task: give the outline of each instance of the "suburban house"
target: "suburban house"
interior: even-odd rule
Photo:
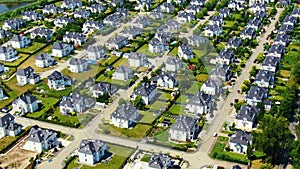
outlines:
[[[181,62],[181,59],[173,57],[169,57],[165,63],[165,70],[168,71],[176,72],[180,70],[182,68],[183,68],[184,65],[182,64],[184,64],[182,60]]]
[[[185,11],[188,13],[191,13],[196,16],[196,14],[200,12],[202,9],[203,8],[198,5],[189,4],[189,5],[186,9]]]
[[[184,58],[186,60],[194,58],[194,56],[193,52],[192,47],[186,44],[183,44],[179,46],[178,49],[178,55],[180,58]]]
[[[291,14],[291,16],[298,18],[300,18],[300,8],[295,8]]]
[[[73,43],[76,46],[81,46],[86,42],[86,38],[85,35],[81,34],[83,33],[71,32],[66,32],[64,36],[63,37],[63,42],[69,43]]]
[[[133,76],[133,70],[128,66],[119,66],[115,71],[113,74],[112,79],[126,81],[132,78]]]
[[[37,28],[33,30],[30,34],[31,39],[35,39],[37,37],[42,38],[46,38],[44,39],[50,40],[52,37],[52,31],[50,29],[44,28]]]
[[[256,35],[256,30],[255,29],[250,27],[247,27],[245,28],[241,31],[240,36],[242,39],[248,39],[252,40]]]
[[[145,66],[143,67],[147,66],[145,67],[149,66],[149,63],[147,58],[145,54],[136,52],[132,52],[130,53],[129,54],[128,61],[130,66],[133,67],[142,67]]]
[[[193,116],[179,115],[174,123],[171,127],[169,131],[169,139],[181,142],[192,141],[194,141],[197,137],[196,133],[197,134],[199,130],[199,127],[197,123],[199,120],[199,118]]]
[[[142,17],[138,17],[135,21],[135,26],[136,26],[143,29],[144,28],[145,28],[150,25],[151,21],[149,17],[145,16],[140,16]]]
[[[166,43],[162,43],[159,39],[155,38],[153,38],[149,43],[149,51],[153,53],[162,53],[163,51],[167,51],[169,49],[169,45]]]
[[[89,10],[83,9],[75,9],[74,14],[74,18],[81,18],[88,19],[89,18],[91,13],[90,12]]]
[[[228,66],[224,64],[222,65],[218,65],[213,69],[211,71],[211,77],[215,78],[219,78],[223,81],[229,81],[231,78],[233,74],[232,73],[230,69],[230,66]]]
[[[53,56],[49,55],[49,54],[42,53],[38,55],[35,58],[35,65],[38,67],[43,68],[48,67],[54,65],[55,61]]]
[[[112,113],[111,118],[111,124],[112,124],[117,127],[122,128],[129,128],[133,127],[136,122],[137,119],[139,115],[138,113],[138,109],[132,105],[132,103],[128,102],[130,103],[124,103],[117,107],[116,111]]]
[[[0,87],[0,100],[4,100],[6,97],[3,91],[2,87]]]
[[[18,59],[17,51],[14,49],[10,47],[8,47],[0,46],[0,61],[4,61],[11,62],[17,59]]]
[[[88,139],[86,140],[82,140],[80,144],[78,149],[78,153],[79,163],[81,163],[89,165],[93,165],[99,162],[100,162],[101,158],[105,155],[105,152],[107,149],[106,143],[100,140]]]
[[[0,29],[0,38],[6,38],[13,35],[12,34],[9,30],[8,30]]]
[[[106,58],[107,56],[107,55],[104,50],[101,46],[95,46],[89,45],[87,49],[88,55],[88,59],[91,60],[97,60],[102,58]]]
[[[24,13],[23,11],[22,17],[24,20],[31,21],[36,21],[41,20],[45,17],[44,16],[34,11],[25,11]]]
[[[248,93],[247,92],[246,100],[247,104],[254,106],[257,106],[257,103],[262,102],[267,98],[268,94],[267,89],[263,88],[264,87],[255,86],[251,86],[251,87]]]
[[[143,100],[144,104],[148,105],[154,102],[155,98],[157,95],[157,85],[153,84],[150,84],[150,82],[146,82],[142,84],[133,92],[133,94],[132,98],[134,99],[138,96],[141,96]]]
[[[247,27],[254,28],[256,31],[261,29],[262,28],[262,24],[261,20],[257,18],[254,18],[250,20],[249,21],[247,25]]]
[[[223,19],[226,18],[231,14],[230,9],[226,8],[223,8],[219,10],[218,15],[222,17]]]
[[[273,88],[275,76],[275,73],[267,70],[259,70],[259,71],[256,76],[255,78],[255,82],[258,86],[263,87],[269,88]]]
[[[282,23],[284,24],[282,25],[290,25],[295,26],[297,23],[298,22],[296,17],[290,16],[286,16]]]
[[[1,117],[0,118],[0,139],[6,136],[11,136],[15,137],[16,136],[20,133],[22,129],[22,125],[19,124],[14,122],[15,117],[9,113],[8,113]]]
[[[172,168],[173,165],[172,162],[171,158],[166,154],[154,154],[154,156],[153,154],[148,162],[148,168],[151,169],[167,169]]]
[[[90,8],[90,9],[92,13],[100,13],[104,12],[107,8],[103,5],[100,3],[96,3],[98,4],[92,4]]]
[[[30,39],[25,36],[18,35],[14,35],[10,41],[11,41],[11,44],[13,48],[18,48],[16,49],[22,48],[26,48],[30,45],[31,41]]]
[[[205,32],[204,30],[205,36],[213,37],[211,36],[218,36],[222,34],[223,28],[221,26],[215,25],[209,25],[205,27]]]
[[[45,8],[42,9],[42,13],[45,14],[49,15],[53,14],[54,15],[64,12],[64,10],[62,8],[58,7],[57,8],[54,4],[50,4],[43,7]]]
[[[187,23],[192,21],[196,19],[196,17],[193,13],[189,13],[185,11],[180,11],[179,13],[178,11],[177,21],[180,23]]]
[[[240,110],[239,110],[237,115],[235,119],[236,128],[239,129],[248,131],[252,130],[255,125],[257,118],[257,116],[260,110],[256,107],[255,106],[245,105],[246,106],[242,106]]]
[[[178,81],[174,74],[168,73],[164,73],[166,74],[157,75],[159,76],[154,77],[154,81],[156,82],[158,88],[168,89],[172,89],[178,86]]]
[[[200,115],[204,114],[208,114],[212,113],[213,109],[213,100],[211,96],[211,95],[203,93],[204,92],[199,92],[195,94],[187,105],[186,104],[185,110],[186,112],[199,115],[200,113]]]
[[[75,20],[68,17],[62,16],[63,17],[58,17],[54,19],[54,25],[60,28],[62,28],[62,27],[67,25],[67,24],[75,22],[73,21]]]
[[[259,11],[255,13],[254,16],[255,18],[262,19],[267,17],[267,15],[266,11]]]
[[[287,34],[278,34],[275,39],[274,42],[274,44],[279,44],[285,46],[285,47],[289,44],[290,40],[290,36]]]
[[[158,8],[159,8],[159,11],[166,13],[173,13],[175,10],[175,6],[171,3],[166,2],[162,3]]]
[[[76,113],[83,113],[95,105],[95,101],[91,98],[83,96],[82,96],[79,94],[74,94],[72,93],[68,96],[64,96],[62,99],[62,100],[59,105],[60,107],[60,113],[64,115],[69,115],[75,112]]]
[[[72,85],[72,81],[70,77],[68,76],[64,76],[61,72],[55,71],[54,72],[46,78],[48,78],[48,85],[50,89],[59,90],[64,90],[67,86],[71,86]]]
[[[74,50],[74,46],[71,44],[64,43],[60,42],[54,42],[53,46],[52,47],[52,55],[58,57],[63,57],[71,54]]]
[[[134,9],[136,10],[145,11],[149,11],[151,7],[151,4],[152,0],[136,0],[137,4]]]
[[[265,70],[270,71],[274,73],[276,72],[279,64],[279,58],[278,58],[274,56],[267,56],[263,61],[262,65],[262,69]]]
[[[178,31],[180,29],[180,25],[178,21],[174,20],[168,20],[165,25],[166,26],[166,30],[167,32],[171,32]]]
[[[118,6],[122,7],[124,4],[124,0],[110,0],[110,4],[109,5],[113,7],[117,7]]]
[[[88,61],[86,59],[80,58],[71,58],[69,64],[69,70],[74,73],[77,73],[84,72],[88,70]]]
[[[215,96],[219,96],[218,95],[222,94],[222,90],[223,84],[222,80],[218,78],[209,78],[206,82],[202,84],[200,91],[209,95]]]
[[[29,67],[22,69],[17,70],[16,74],[18,85],[23,86],[27,84],[36,84],[40,79],[39,75],[38,75],[34,73],[34,69],[33,68],[29,66]]]
[[[133,26],[132,26],[130,27],[129,27],[121,32],[120,35],[121,35],[129,39],[130,40],[134,39],[138,36],[142,34],[142,28],[137,27]]]
[[[199,47],[204,44],[208,42],[208,39],[200,35],[193,35],[189,37],[188,38],[188,44],[192,46]]]
[[[216,58],[216,64],[222,64],[220,65],[226,64],[224,65],[229,65],[234,62],[235,58],[234,53],[234,51],[230,49],[225,49],[221,50]]]
[[[81,0],[64,0],[61,5],[60,7],[64,9],[70,10],[74,10],[74,9],[82,6],[82,4]]]
[[[43,129],[38,126],[33,126],[30,131],[26,142],[24,146],[22,147],[25,149],[31,151],[39,152],[40,153],[45,150],[49,150],[56,147],[59,143],[59,142],[57,139],[57,132],[51,129]]]
[[[239,2],[233,1],[231,0],[228,4],[228,8],[232,10],[233,11],[240,11],[244,9],[245,9],[245,5]]]
[[[111,50],[115,49],[119,50],[120,49],[128,44],[128,38],[123,36],[117,35],[109,39],[107,44],[107,48]]]
[[[90,21],[86,21],[83,25],[82,31],[85,33],[89,31],[100,30],[103,28],[103,24],[101,22],[97,21],[96,21],[88,20]]]
[[[205,2],[205,0],[191,0],[190,3],[192,5],[204,6]]]
[[[279,3],[282,7],[285,7],[291,5],[291,0],[280,0]]]
[[[209,24],[212,25],[222,26],[224,24],[224,20],[223,19],[220,15],[215,15],[217,16],[213,16],[209,21]]]
[[[118,90],[117,86],[110,84],[112,83],[104,82],[99,82],[101,83],[96,83],[91,89],[92,96],[98,98],[100,96],[101,96],[106,93],[110,96],[114,94]]]
[[[114,13],[110,15],[108,15],[105,19],[104,17],[103,23],[107,25],[116,25],[122,22],[120,21],[125,18],[124,17],[121,13]]]
[[[2,24],[2,29],[7,30],[19,30],[26,25],[26,20],[25,20],[21,18],[16,18],[9,20],[5,20]]]
[[[36,112],[34,111],[38,110],[38,105],[37,98],[35,96],[28,94],[23,94],[18,98],[13,101],[12,106],[14,111],[16,112],[20,112],[21,114],[25,114],[29,112]]]
[[[280,44],[274,44],[269,48],[268,52],[268,56],[275,56],[279,58],[279,59],[284,55],[285,51],[285,46],[284,46]]]
[[[238,38],[230,38],[227,43],[226,46],[227,49],[230,48],[236,49],[241,46],[242,46],[243,42],[242,44],[242,39]]]
[[[278,33],[281,34],[289,34],[293,33],[294,29],[294,26],[289,24],[284,24],[279,28]]]
[[[158,8],[154,9],[154,11],[149,14],[149,17],[156,20],[161,19],[165,17],[164,13],[159,9],[161,7],[156,7]]]
[[[235,131],[235,133],[230,137],[229,146],[233,151],[233,152],[246,154],[248,146],[252,144],[252,136],[251,134],[244,131],[242,131],[238,130],[240,131]]]

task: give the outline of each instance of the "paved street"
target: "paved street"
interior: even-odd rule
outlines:
[[[83,129],[75,129],[30,119],[20,117],[16,117],[16,122],[20,123],[26,126],[35,124],[43,127],[61,131],[67,134],[72,134],[74,137],[74,141],[56,156],[51,163],[45,162],[39,165],[38,168],[46,169],[53,168],[57,169],[62,167],[62,163],[65,158],[78,147],[80,140],[87,138],[100,139],[107,142],[128,146],[134,148],[138,147],[139,149],[144,150],[158,152],[168,152],[173,155],[179,155],[189,162],[191,169],[198,169],[200,166],[218,164],[224,166],[227,168],[233,165],[233,163],[222,161],[218,161],[211,159],[208,155],[214,143],[216,138],[212,136],[214,132],[217,132],[221,129],[223,122],[229,118],[229,113],[232,108],[229,104],[236,98],[243,99],[244,97],[236,93],[240,88],[244,80],[249,79],[249,72],[257,55],[264,50],[263,45],[267,36],[275,27],[275,23],[283,9],[278,9],[278,13],[275,15],[276,20],[271,20],[271,23],[266,30],[267,31],[263,36],[258,38],[259,42],[259,46],[256,48],[246,64],[246,67],[242,70],[241,75],[237,78],[236,82],[227,98],[218,102],[218,109],[215,118],[206,134],[201,134],[202,143],[199,150],[195,153],[189,153],[181,152],[163,147],[122,138],[97,133],[96,131],[102,118],[109,119],[110,115],[118,105],[118,100],[121,98],[128,99],[133,91],[134,86],[132,86],[127,90],[119,92],[120,95],[105,109],[100,113]],[[123,27],[119,27],[114,33],[98,39],[97,44],[103,44],[112,36],[116,33],[122,30]],[[159,67],[167,58],[166,54],[161,58],[157,58],[155,67]],[[42,78],[48,76],[51,72],[44,72]],[[58,70],[66,68],[67,64],[63,64]],[[196,25],[206,22],[209,17],[201,21]],[[142,74],[139,78],[135,84],[142,80]],[[195,29],[191,29],[189,33],[183,36],[191,35],[191,32]],[[83,56],[85,51],[77,55],[79,56]],[[122,25],[125,26],[131,23]],[[148,76],[150,76],[149,72]]]

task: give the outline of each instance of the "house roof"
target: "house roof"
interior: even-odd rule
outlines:
[[[239,38],[233,37],[235,38],[231,38],[229,39],[227,44],[225,45],[227,46],[231,46],[238,47],[242,45],[242,41],[241,38]]]
[[[285,46],[281,44],[273,44],[269,49],[269,53],[278,53],[283,54],[284,50],[285,50]]]
[[[217,87],[221,87],[223,84],[222,80],[218,78],[211,78],[207,79],[205,83],[204,83],[206,87],[212,87],[216,88]]]
[[[148,166],[152,168],[161,169],[166,169],[170,166],[167,166],[169,162],[171,159],[168,155],[164,154],[155,154],[154,156],[153,154],[148,162]]]
[[[239,110],[237,115],[236,118],[236,119],[240,120],[244,120],[252,122],[255,122],[258,112],[259,114],[259,109],[257,107],[248,105],[244,105],[246,106],[242,106],[240,110]]]
[[[124,34],[128,34],[132,35],[139,34],[142,32],[142,29],[138,27],[132,26],[129,27],[121,32]]]
[[[204,92],[199,92],[195,94],[188,104],[197,106],[201,106],[205,107],[209,106],[212,101],[212,99],[211,95],[203,93]]]
[[[63,35],[64,40],[66,38],[79,40],[84,41],[86,41],[86,38],[84,34],[76,32],[66,32],[64,36]]]
[[[193,116],[179,115],[176,119],[176,120],[173,125],[172,124],[171,130],[177,130],[187,132],[189,133],[194,126],[198,124],[197,123],[199,119],[199,118]]]
[[[182,46],[181,44],[179,48],[181,48],[182,52],[186,55],[193,55],[193,52],[192,47],[186,44],[182,44]]]
[[[68,46],[69,46],[69,44],[61,42],[54,42],[53,47],[52,45],[52,49],[61,50]]]
[[[55,131],[51,129],[41,129],[41,128],[37,126],[33,126],[30,131],[28,138],[28,141],[36,142],[38,143],[42,143],[42,142],[47,140],[48,138],[53,136],[54,135],[56,136],[57,135],[56,131]]]
[[[244,131],[236,131],[230,138],[230,143],[234,143],[242,145],[246,145],[246,146],[251,143],[252,143],[252,136],[251,134]]]
[[[32,33],[41,35],[45,35],[52,34],[52,31],[50,29],[44,28],[37,28],[35,29],[30,33]]]
[[[23,40],[23,36],[19,35],[13,35],[12,39],[11,40],[11,41],[20,42]],[[25,38],[26,38],[26,37],[25,36]]]
[[[232,59],[234,56],[234,51],[230,49],[224,49],[222,50],[221,50],[217,57],[220,58],[228,59]]]
[[[70,61],[70,63],[68,64],[73,65],[78,65],[76,66],[87,64],[88,61],[86,59],[80,58],[71,58]]]
[[[174,84],[178,82],[178,81],[174,75],[175,74],[167,73],[165,74],[163,74],[156,76],[157,80],[159,79],[163,81],[163,82],[167,82],[170,81],[174,83]]]
[[[123,36],[117,35],[113,37],[108,40],[108,43],[115,44],[121,43],[123,41],[127,40],[128,38]]]
[[[181,64],[183,62],[178,58],[172,57],[168,57],[166,63],[166,64],[173,65]]]
[[[0,127],[3,127],[10,124],[10,123],[14,121],[15,117],[14,119],[14,116],[9,113],[5,114],[4,116],[0,117]]]
[[[27,104],[31,104],[37,101],[37,98],[34,96],[30,94],[24,94],[22,95],[18,98]]]
[[[294,30],[294,26],[289,24],[284,24],[280,27],[279,32],[292,32]]]
[[[144,83],[137,88],[134,92],[135,95],[146,96],[146,97],[150,95],[152,91],[154,91],[157,87],[156,85],[152,84],[148,83],[150,82],[146,82]]]
[[[256,76],[255,79],[257,81],[271,82],[271,81],[274,77],[275,76],[273,72],[266,70],[259,70],[259,71]]]
[[[104,50],[101,46],[97,46],[89,45],[87,49],[88,52],[96,52],[94,53],[98,52],[102,52]]]
[[[119,119],[130,120],[130,119],[135,112],[136,114],[137,108],[133,106],[131,102],[130,102],[125,104],[125,103],[117,107],[116,111],[113,114],[112,112],[112,117]]]
[[[193,35],[189,37],[188,38],[189,45],[195,45],[195,43],[198,44],[199,43],[203,44],[209,41],[208,40],[208,39],[200,35]]]
[[[115,72],[122,73],[128,73],[132,72],[132,69],[128,66],[119,66],[116,70]]]
[[[230,66],[228,66],[224,64],[222,65],[218,65],[213,69],[211,71],[211,75],[213,75],[220,78],[226,77],[227,75],[230,71]]]
[[[267,56],[263,61],[262,66],[268,66],[277,67],[278,63],[279,63],[279,59],[277,57],[273,56]]]
[[[34,58],[37,60],[46,60],[50,57],[53,57],[51,56],[50,55],[45,53],[42,53],[38,55]]]
[[[256,31],[255,30],[255,29],[251,27],[247,27],[243,29],[241,33],[241,35],[252,36],[254,36]]]
[[[261,24],[261,20],[255,17],[256,18],[254,18],[250,20],[249,21],[247,25],[250,26],[261,26],[262,22]]]
[[[23,76],[27,76],[28,77],[32,74],[34,73],[34,69],[30,66],[26,67],[28,68],[25,68],[17,70],[16,75]]]
[[[264,87],[255,86],[251,86],[249,92],[248,92],[246,97],[247,99],[251,99],[256,98],[256,100],[263,100],[265,96],[267,93],[267,89],[263,88]]]
[[[287,34],[278,34],[275,39],[275,43],[277,41],[282,42],[284,42],[288,43],[289,41],[290,36]]]
[[[55,71],[47,77],[49,81],[50,80],[70,80],[72,79],[68,76],[64,76],[61,72]]]
[[[142,59],[146,59],[146,55],[144,53],[136,52],[133,52],[129,53],[129,59],[133,59],[136,60],[134,59],[138,60]]]
[[[93,88],[92,90],[96,91],[109,92],[107,93],[112,94],[113,91],[112,88],[116,88],[117,87],[107,82],[99,82],[101,83],[96,83]]]
[[[78,152],[82,153],[89,154],[93,155],[106,147],[106,144],[102,141],[100,140],[88,139],[86,140],[82,140],[79,147]]]

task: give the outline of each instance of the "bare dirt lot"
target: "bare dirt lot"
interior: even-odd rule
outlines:
[[[24,139],[19,145],[15,147],[9,152],[4,156],[0,157],[0,167],[4,168],[4,167],[8,166],[9,169],[21,169],[27,166],[31,157],[35,157],[38,153],[25,150],[22,149],[22,148],[25,143]]]

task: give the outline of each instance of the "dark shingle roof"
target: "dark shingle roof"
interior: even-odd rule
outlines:
[[[236,143],[241,145],[245,145],[247,146],[248,144],[252,143],[252,136],[251,134],[244,131],[236,131],[235,134],[230,137],[230,142],[232,143]]]
[[[103,141],[99,140],[95,140],[90,139],[86,140],[82,140],[80,144],[78,152],[85,153],[85,154],[89,154],[93,155],[98,152],[106,146],[106,145]]]
[[[30,131],[28,138],[28,141],[32,141],[35,142],[40,143],[46,140],[50,137],[52,137],[52,135],[57,135],[56,131],[55,131],[51,129],[41,129],[41,128],[37,126],[33,126]]]
[[[197,123],[199,119],[193,116],[179,115],[176,119],[176,120],[172,126],[171,129],[173,130],[177,130],[181,131],[188,132],[196,125],[197,125]]]
[[[125,103],[127,104],[123,104],[118,107],[114,113],[112,113],[112,117],[119,119],[130,120],[131,116],[137,111],[137,108],[132,105],[132,103]]]
[[[259,109],[258,108],[254,106],[246,105],[247,106],[242,106],[242,107],[239,111],[236,117],[236,119],[240,120],[244,120],[254,122],[256,119],[257,114],[259,113]]]

